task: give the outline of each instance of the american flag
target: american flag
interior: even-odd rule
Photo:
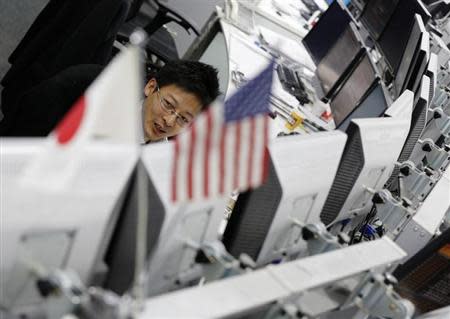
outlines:
[[[268,119],[269,104],[274,64],[273,61],[260,73],[241,88],[223,104],[217,101],[201,114],[190,128],[177,137],[174,144],[175,149],[172,176],[172,201],[176,202],[187,201],[195,201],[214,197],[229,194],[234,190],[244,191],[262,184],[266,176],[268,161],[267,145],[268,141]]]

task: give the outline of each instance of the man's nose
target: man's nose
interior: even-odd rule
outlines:
[[[167,114],[163,116],[163,120],[164,120],[166,126],[171,127],[175,125],[176,119],[176,114],[172,113],[174,114]]]

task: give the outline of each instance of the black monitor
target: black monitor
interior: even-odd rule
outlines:
[[[136,238],[138,214],[137,215],[138,200],[137,183],[136,185],[137,170],[135,170],[132,177],[125,194],[123,205],[120,209],[119,217],[113,231],[112,237],[104,258],[104,263],[108,270],[106,275],[101,282],[102,286],[115,292],[121,295],[128,291],[132,286],[135,275],[136,259]],[[150,218],[148,219],[147,244],[147,257],[151,253],[156,244],[163,223],[165,210],[163,204],[160,199],[156,196],[157,192],[154,185],[147,177],[149,199],[149,206]]]
[[[316,74],[320,81],[325,96],[328,97],[332,94],[345,78],[349,71],[351,65],[354,60],[358,58],[363,51],[363,47],[356,37],[351,25],[348,25],[338,39],[317,66]]]
[[[450,305],[450,229],[448,229],[439,236],[429,243],[415,255],[405,263],[397,268],[393,275],[399,280],[396,290],[400,293],[399,294],[413,302],[418,313],[425,313]]]
[[[370,91],[367,95],[362,101],[356,109],[343,121],[340,124],[337,128],[342,131],[346,131],[352,119],[362,118],[366,118],[379,117],[383,115],[385,111],[389,106],[389,104],[384,91],[383,84],[379,81],[368,91]]]
[[[450,2],[446,1],[438,0],[425,0],[424,3],[427,7],[431,14],[435,20],[441,19],[448,15],[450,11]]]
[[[364,54],[362,58],[353,69],[350,75],[330,102],[331,111],[335,122],[336,127],[339,127],[342,122],[350,115],[363,100],[378,80],[375,70],[367,54]]]
[[[175,203],[170,199],[170,186],[172,162],[166,159],[172,158],[174,148],[172,143],[156,143],[143,148],[138,169],[135,174],[135,179],[143,179],[130,184],[115,228],[104,259],[104,263],[109,270],[102,286],[120,294],[130,289],[134,282],[136,268],[142,267],[145,259],[145,296],[152,296],[189,286],[197,284],[203,275],[203,258],[196,258],[202,247],[218,241],[219,229],[223,219],[223,210],[227,201],[227,197],[213,198],[198,201]],[[137,243],[146,245],[145,252],[141,246],[139,252],[141,262],[136,267],[137,241],[137,233],[144,237],[141,226],[138,222],[146,219],[146,239]],[[147,214],[139,215],[138,206],[145,210]],[[147,205],[140,205],[142,198],[147,198]],[[142,188],[141,184],[148,185]]]
[[[404,91],[406,87],[409,83],[407,82],[410,80],[415,63],[418,63],[419,53],[421,49],[421,43],[425,44],[423,38],[427,33],[421,17],[416,14],[414,20],[414,24],[412,29],[410,33],[408,42],[395,78],[394,85],[395,95],[398,96]]]
[[[370,0],[365,7],[360,19],[363,24],[367,29],[369,33],[374,40],[378,40],[385,27],[393,13],[399,1],[400,0]]]
[[[387,64],[395,76],[398,69],[409,38],[410,33],[414,23],[414,18],[415,14],[419,14],[422,18],[425,26],[431,18],[430,14],[420,0],[400,0],[393,13],[383,32],[379,38],[377,44],[385,58]]]
[[[316,65],[324,58],[327,53],[347,27],[351,21],[351,17],[345,9],[341,7],[338,1],[334,1],[322,15],[317,23],[307,34],[302,41]]]
[[[220,92],[226,94],[228,88],[229,66],[229,54],[223,31],[218,17],[213,16],[204,24],[208,25],[207,31],[202,33],[200,36],[195,39],[181,59],[199,61],[213,66],[218,70],[219,88]]]
[[[412,90],[410,91],[416,92],[420,85],[423,75],[426,74],[426,70],[430,55],[430,49],[429,36],[428,32],[422,33],[420,47],[415,56],[411,67],[405,87],[405,89]]]

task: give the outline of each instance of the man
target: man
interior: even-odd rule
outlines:
[[[216,69],[200,62],[188,61],[174,61],[167,63],[156,75],[151,76],[144,89],[145,98],[142,106],[136,106],[142,108],[142,143],[158,141],[176,135],[185,127],[189,126],[197,115],[219,95],[219,88]],[[0,123],[0,136],[45,136],[50,133],[77,99],[86,89],[101,71],[103,67],[96,65],[80,65],[70,67],[26,92],[18,101],[12,109]]]
[[[176,135],[184,128],[190,125],[198,114],[212,102],[219,94],[219,87],[217,75],[217,70],[210,66],[200,62],[188,61],[174,61],[166,64],[155,76],[150,78],[144,89],[145,98],[142,107],[143,142],[151,142],[161,140]]]

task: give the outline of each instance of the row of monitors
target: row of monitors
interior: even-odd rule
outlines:
[[[429,12],[420,0],[368,0],[361,17],[361,21],[365,25],[371,36],[382,53],[393,74],[396,74],[401,62],[403,54],[407,45],[408,39],[414,23],[414,18],[416,14],[420,15],[425,25],[427,24],[431,17]]]
[[[296,222],[305,223],[323,222],[328,225],[365,212],[369,209],[371,193],[367,189],[381,190],[410,139],[416,138],[428,104],[430,86],[425,75],[418,97],[408,90],[390,106],[382,118],[357,119],[350,123],[345,134],[338,131],[280,138],[270,146],[270,171],[268,179],[263,186],[240,195],[221,240],[227,251],[236,257],[245,252],[261,266],[287,256],[294,258],[305,248],[305,242],[301,240],[301,229]],[[20,147],[19,143],[2,141],[2,184],[7,201],[3,202],[2,230],[5,240],[1,242],[4,257],[0,270],[2,277],[9,279],[1,284],[3,293],[0,304],[5,309],[23,306],[31,301],[39,303],[40,298],[17,253],[31,250],[35,259],[50,268],[71,268],[78,272],[83,280],[91,283],[102,277],[97,283],[118,293],[125,293],[133,283],[135,266],[138,198],[136,184],[130,179],[133,163],[128,150],[114,153],[111,146],[89,150],[75,173],[77,182],[58,192],[47,192],[42,189],[30,189],[20,183],[18,177],[35,150],[31,147]],[[217,241],[227,198],[194,203],[172,204],[169,197],[171,165],[167,159],[172,156],[173,149],[170,143],[162,143],[143,149],[142,161],[148,177],[148,228],[147,237],[148,277],[147,295],[151,296],[194,284],[202,277],[205,259],[199,252],[199,246]],[[107,275],[94,276],[100,265],[107,265]],[[94,181],[89,173],[95,171],[98,176]],[[22,194],[27,194],[27,200],[23,200]]]
[[[12,227],[4,228],[8,246],[5,255],[6,261],[2,266],[2,274],[8,279],[8,272],[14,268],[10,260],[17,249],[12,248],[20,243],[10,238],[21,238],[20,233],[25,233],[39,223],[47,225],[38,217],[54,213],[55,227],[59,221],[69,223],[77,220],[76,215],[86,218],[90,215],[108,219],[110,214],[106,211],[113,208],[120,211],[117,223],[120,227],[113,231],[110,248],[104,252],[106,262],[113,269],[122,267],[131,268],[134,253],[130,247],[135,240],[136,210],[136,190],[131,182],[122,195],[122,204],[113,205],[107,204],[109,194],[123,191],[109,189],[115,185],[126,185],[126,171],[131,171],[131,161],[125,168],[122,160],[113,162],[100,151],[97,157],[90,153],[85,156],[92,161],[80,164],[78,182],[80,189],[67,188],[67,193],[48,193],[40,189],[28,189],[17,180],[28,158],[32,158],[34,149],[30,147],[21,148],[14,142],[7,143],[2,141],[2,183],[7,183],[5,208],[4,222]],[[348,138],[341,132],[328,132],[306,136],[294,136],[278,140],[271,146],[272,166],[272,177],[263,188],[254,191],[256,195],[267,187],[276,187],[276,180],[283,181],[281,193],[290,191],[301,200],[288,199],[285,203],[288,211],[297,210],[305,215],[297,218],[316,222],[322,220],[327,223],[340,218],[341,211],[346,211],[345,207],[338,207],[335,218],[325,219],[320,215],[337,168],[345,172],[344,158],[354,152],[362,156],[360,163],[364,169],[369,165],[391,166],[396,160],[404,143],[410,124],[407,116],[401,119],[389,118],[361,119],[350,125],[347,131]],[[173,205],[169,200],[170,160],[172,148],[170,144],[163,143],[144,150],[143,160],[149,176],[149,251],[153,251],[152,257],[160,260],[161,282],[169,283],[172,277],[181,271],[187,274],[196,253],[193,247],[185,247],[187,243],[174,243],[187,235],[193,243],[217,239],[217,230],[222,218],[226,201]],[[89,225],[80,220],[80,225],[62,225],[65,229],[78,228],[83,229],[88,233],[94,232],[97,240],[105,227]],[[410,96],[406,99],[399,99],[391,108],[396,105],[410,113],[414,99]],[[269,202],[264,209],[272,209],[271,214],[275,214],[284,200],[284,196]],[[73,206],[79,207],[80,213],[71,208],[71,219],[60,213],[61,206],[73,202]],[[125,281],[126,274],[120,270],[117,275],[111,275],[111,288],[115,285],[118,291],[123,283],[113,283],[114,280]],[[36,201],[43,201],[47,206],[25,206],[18,194],[27,193],[29,205]],[[93,183],[87,171],[95,170],[105,173]],[[177,262],[169,262],[162,257],[167,252],[171,252],[170,258],[176,258]],[[154,283],[149,290],[156,291],[167,288]],[[89,262],[79,260],[80,265],[91,266],[94,262],[92,258]],[[99,190],[99,200],[103,205],[95,204],[96,194]],[[70,245],[76,252],[80,252],[81,247]],[[81,267],[75,263],[75,269],[85,273]],[[261,223],[262,212],[256,212]],[[279,191],[273,191],[273,196],[281,195]],[[372,164],[368,161],[372,156],[375,160]],[[91,199],[89,206],[85,195]],[[113,168],[115,175],[108,174]],[[285,156],[293,153],[299,156]],[[389,153],[387,158],[379,158]],[[100,208],[104,212],[94,212]],[[354,179],[349,185],[356,184]],[[111,167],[117,162],[117,168]],[[86,178],[90,183],[82,182]],[[105,147],[105,152],[112,152]],[[248,244],[255,243],[249,239]]]
[[[359,32],[353,23],[350,15],[336,0],[322,16],[320,20],[304,39],[303,42],[317,66],[316,74],[322,85],[325,100],[329,101],[334,120],[337,128],[345,131],[352,118],[371,117],[379,117],[389,105],[386,90],[359,36]],[[429,59],[429,38],[422,19],[417,13],[412,19],[413,24],[411,31],[406,34],[406,47],[403,49],[398,71],[394,82],[394,97],[398,96],[406,89],[416,92],[420,84],[420,80]],[[372,11],[380,10],[385,7],[371,7],[378,1],[374,0],[367,5],[363,17],[369,18]],[[374,19],[384,26],[383,19]],[[373,30],[381,30],[381,27],[374,27]],[[396,14],[391,18],[396,20]]]

